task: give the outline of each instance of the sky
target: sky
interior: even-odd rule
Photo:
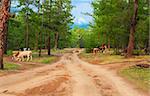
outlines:
[[[74,7],[72,11],[73,16],[75,17],[74,22],[74,23],[81,24],[87,24],[92,21],[92,17],[86,15],[83,13],[88,13],[86,12],[91,13],[93,12],[91,11],[93,11],[91,6],[92,0],[72,0],[72,4]]]
[[[74,16],[74,23],[79,25],[86,24],[87,24],[92,21],[92,17],[90,16],[85,15],[84,13],[92,13],[92,9],[91,4],[93,0],[72,0],[72,4],[74,7],[72,11],[72,15]],[[12,2],[14,3],[10,6],[15,7],[17,4],[17,2]],[[36,11],[36,8],[32,8],[35,9]]]

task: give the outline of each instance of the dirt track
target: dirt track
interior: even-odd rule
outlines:
[[[56,63],[51,65],[47,65],[43,67],[38,68],[31,70],[26,71],[17,74],[0,77],[0,96],[148,96],[148,94],[146,95],[142,93],[137,91],[136,89],[121,78],[120,77],[116,75],[116,73],[100,66],[90,64],[83,61],[78,58],[77,53],[68,53],[64,55],[60,61]]]

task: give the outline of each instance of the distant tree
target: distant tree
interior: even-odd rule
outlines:
[[[61,46],[61,47],[65,45],[67,37],[69,34],[70,27],[72,22],[72,16],[71,11],[72,9],[71,0],[46,0],[46,3],[44,3],[44,23],[45,27],[50,31],[47,31],[47,36],[50,36],[50,34],[53,34],[54,38],[53,37],[54,41],[54,49],[57,49],[59,46],[59,42]],[[47,39],[48,43],[50,42],[50,37],[47,37]],[[62,41],[65,44],[61,45]],[[50,49],[50,46],[48,46],[48,49]],[[46,44],[48,45],[50,44],[48,44]]]
[[[55,4],[56,8],[55,14],[54,17],[57,18],[53,21],[55,22],[54,29],[54,37],[55,35],[54,42],[55,42],[54,45],[54,49],[57,49],[59,45],[59,42],[64,40],[63,44],[64,43],[68,42],[66,40],[67,37],[65,36],[68,36],[69,31],[72,21],[73,17],[72,19],[71,9],[72,10],[71,0],[56,0]]]
[[[32,14],[33,16],[33,12],[34,13],[32,8],[28,6],[33,6],[34,4],[34,0],[18,0],[19,3],[18,8],[21,8],[20,12],[19,10],[19,15],[20,15],[24,18],[23,21],[25,26],[24,27],[24,31],[25,29],[24,34],[24,43],[25,41],[24,45],[25,43],[24,47],[29,48],[29,38],[30,40],[29,35],[32,33],[30,33],[32,26],[30,25],[31,21],[30,23],[31,19],[30,21]]]
[[[123,48],[126,47],[127,43],[128,35],[128,29],[130,18],[130,16],[128,14],[128,2],[125,0],[94,0],[92,4],[94,10],[92,15],[93,17],[94,23],[91,24],[93,35],[95,35],[93,39],[98,44],[94,43],[96,44],[92,43],[93,47],[99,46],[104,43],[107,44],[112,47],[116,49],[116,52],[119,48]]]
[[[127,51],[127,53],[126,57],[132,57],[132,53],[134,48],[134,44],[135,38],[134,40],[135,36],[135,33],[136,29],[135,29],[137,22],[138,8],[138,0],[134,0],[134,10],[133,15],[131,20],[130,33],[129,41]]]

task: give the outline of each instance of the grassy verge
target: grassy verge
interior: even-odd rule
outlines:
[[[144,68],[134,67],[136,66],[132,67],[134,66],[123,69],[119,72],[120,75],[124,77],[130,81],[135,83],[138,87],[146,91],[148,91],[150,88],[150,69],[148,68]]]
[[[4,70],[16,70],[20,68],[20,66],[16,64],[12,63],[5,63],[4,66]]]
[[[86,53],[84,52],[80,54],[79,57],[84,60],[91,63],[96,64],[106,64],[119,62],[117,63],[122,62],[129,61],[127,62],[131,61],[130,62],[134,61],[147,60],[150,58],[150,56],[149,55],[141,56],[136,56],[133,58],[128,58],[128,59],[123,56],[117,55],[112,55],[104,54],[100,53],[102,54],[97,54],[95,55],[91,53]]]
[[[16,72],[16,70],[19,70],[21,66],[17,65],[17,64],[5,62],[4,65],[4,70],[0,70],[0,76],[5,76],[3,75],[11,74]]]
[[[53,49],[50,51],[54,54],[62,54],[67,52],[64,50],[57,50]]]
[[[46,64],[50,64],[58,60],[58,57],[54,56],[49,56],[51,57],[40,57],[34,58],[32,62],[34,62]]]
[[[51,54],[62,54],[67,52],[63,49],[56,49],[58,50],[54,49],[51,49]],[[40,50],[32,50],[33,54],[37,55],[38,57],[39,51]],[[47,50],[43,50],[45,49],[41,50],[41,54],[43,55],[47,55]]]

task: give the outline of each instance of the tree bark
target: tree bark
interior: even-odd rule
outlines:
[[[49,31],[48,37],[48,41],[47,48],[49,57],[51,54],[51,45],[50,44],[51,40],[51,36],[49,35],[51,35]],[[50,6],[50,13],[52,10],[52,2],[54,1],[50,0],[49,4]],[[49,23],[51,23],[51,15],[49,13]]]
[[[110,52],[110,40],[111,40],[109,36],[108,38],[108,49]]]
[[[3,46],[4,50],[5,55],[6,53],[7,49],[6,51],[7,47],[7,39],[8,27],[8,22],[5,23],[4,36],[3,38],[4,42],[4,48]]]
[[[58,44],[59,34],[57,31],[55,34],[55,42],[54,49],[57,49],[58,48]]]
[[[47,48],[48,50],[48,55],[50,56],[51,55],[51,51],[50,40],[50,35],[49,33],[48,40]]]
[[[41,47],[42,41],[42,32],[40,32],[39,35],[39,41],[40,39],[39,44],[39,57],[41,57],[41,49],[42,45]]]
[[[29,48],[29,24],[28,20],[29,22],[28,17],[28,12],[26,12],[25,20],[26,22],[26,26],[25,39],[25,47],[28,48]],[[29,3],[28,5],[25,7],[29,7]]]
[[[6,55],[7,51],[7,41],[8,31],[8,27],[9,23],[8,20],[5,24],[4,35],[4,52]],[[10,12],[11,2],[11,0],[9,1],[9,5],[7,9],[9,13]]]
[[[150,30],[149,31],[149,37],[148,46],[148,50],[147,48],[148,52],[147,52],[150,56]],[[149,23],[149,28],[150,28],[150,24]],[[150,22],[150,21],[149,20],[149,22]]]
[[[39,34],[38,38],[39,36],[39,42],[38,40],[39,45],[38,43],[39,51],[39,57],[41,57],[41,49],[42,45],[41,47],[42,41],[42,34],[41,30],[43,27],[43,15],[42,17],[42,23],[41,28]],[[38,13],[40,17],[40,12],[39,14],[40,10],[41,5],[40,4],[40,0],[38,2]]]
[[[3,60],[3,48],[4,50],[3,45],[4,41],[3,43],[3,39],[4,35],[3,37],[4,33],[4,30],[3,32],[4,28],[3,30],[1,28],[0,33],[0,69],[4,69]]]
[[[39,33],[37,31],[36,33],[36,39],[35,46],[35,50],[38,50],[38,45],[39,35],[38,37]]]
[[[28,16],[27,14],[26,25],[26,48],[29,48],[29,27],[28,20]]]
[[[134,48],[134,43],[135,35],[134,37],[135,33],[135,28],[137,23],[136,20],[138,13],[138,0],[135,0],[134,3],[134,12],[131,22],[130,33],[128,46],[127,51],[126,57],[128,58],[132,57],[132,55]]]
[[[149,52],[147,52],[150,56],[150,29],[149,32],[149,38],[148,43],[148,47],[147,51]],[[149,20],[149,29],[150,27],[150,18]],[[149,4],[150,7],[150,1],[149,3],[150,0],[148,0]],[[150,11],[149,9],[149,13],[150,15]]]
[[[45,43],[44,41],[45,45],[45,48],[46,50],[48,45],[47,44],[48,38],[47,40],[48,37],[46,33],[45,33],[44,37],[45,35]]]
[[[4,46],[5,45],[4,42],[5,44],[4,39],[5,36],[4,32],[6,25],[5,27],[7,20],[8,22],[9,16],[10,16],[8,11],[9,5],[9,0],[1,0],[0,13],[0,69],[4,69],[3,60]]]

